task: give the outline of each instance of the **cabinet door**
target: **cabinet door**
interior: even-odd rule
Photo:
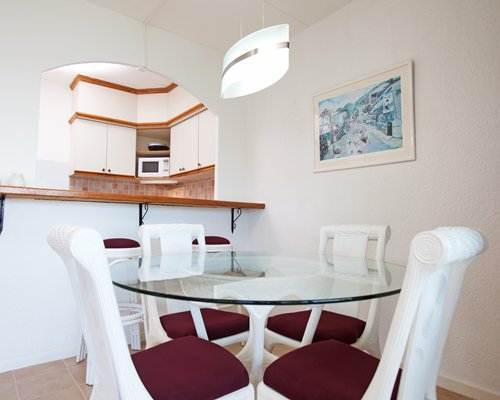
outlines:
[[[76,170],[92,172],[106,172],[106,152],[107,130],[107,125],[102,123],[80,119],[76,119],[71,126],[71,159],[72,169]]]
[[[217,121],[215,115],[211,111],[207,110],[199,114],[199,128],[198,137],[199,146],[198,163],[199,167],[203,167],[215,164],[216,143],[217,131]]]
[[[172,127],[170,133],[170,175],[182,173],[183,163],[183,141],[182,143],[183,135],[183,130],[181,124],[179,124]]]
[[[135,174],[136,133],[136,129],[127,127],[114,125],[108,125],[107,134],[107,173],[134,176]]]
[[[190,118],[182,123],[186,125],[185,127],[184,138],[184,152],[183,150],[184,158],[184,172],[194,170],[198,168],[198,116]]]
[[[198,117],[192,117],[178,124],[171,128],[170,145],[170,174],[172,175],[192,170],[198,168]]]

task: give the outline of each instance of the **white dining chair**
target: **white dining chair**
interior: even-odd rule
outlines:
[[[131,349],[136,350],[141,350],[141,336],[140,325],[144,324],[144,309],[142,304],[138,301],[136,292],[127,292],[128,302],[119,302],[118,305],[121,312],[122,325],[129,328]],[[136,259],[141,257],[142,252],[140,243],[135,240],[127,238],[106,238],[104,242],[105,251],[110,267],[116,263],[128,259]]]
[[[167,299],[167,314],[160,315],[157,299],[152,296],[143,296],[146,312],[146,346],[149,347],[181,336],[194,335],[213,342],[222,346],[245,342],[248,338],[249,330],[249,319],[247,315],[229,311],[219,310],[215,304],[189,302]],[[206,248],[204,230],[203,226],[198,224],[146,224],[139,227],[139,235],[144,257],[149,257],[156,254],[167,255],[165,262],[170,258],[175,259],[172,265],[186,264],[187,268],[191,268],[191,258],[193,254],[193,241],[198,240],[199,253],[205,253]]]
[[[135,293],[130,292],[128,295],[128,302],[118,303],[122,324],[124,328],[129,328],[130,336],[131,349],[136,350],[141,350],[140,324],[144,324],[144,310],[143,305],[137,302],[137,297]],[[141,257],[141,250],[140,243],[132,239],[126,238],[109,238],[103,240],[106,255],[110,268],[114,263],[129,259],[135,259]],[[76,357],[76,362],[81,362],[87,357],[87,349],[84,335],[82,333]],[[86,384],[92,385],[94,373],[91,359],[87,360]]]
[[[70,226],[55,226],[48,234],[48,243],[61,257],[68,272],[75,297],[78,312],[87,342],[88,350],[97,371],[91,398],[111,400],[166,399],[178,400],[185,399],[199,399],[254,400],[254,391],[244,367],[239,360],[224,348],[193,336],[175,339],[149,349],[130,355],[121,322],[114,290],[107,264],[102,237],[94,230]]]
[[[208,253],[215,253],[219,252],[232,251],[233,247],[229,239],[221,236],[205,236],[205,251]],[[199,251],[199,247],[197,238],[192,242],[193,246],[193,251]]]
[[[412,241],[407,269],[399,298],[382,355],[379,359],[361,350],[334,339],[315,343],[295,350],[281,357],[269,366],[258,388],[258,400],[304,399],[382,400],[387,399],[411,400],[436,399],[436,386],[439,367],[446,340],[467,267],[486,246],[486,240],[480,232],[466,227],[447,227],[419,233]]]
[[[268,318],[265,335],[266,349],[272,351],[275,345],[281,343],[293,348],[301,347],[320,340],[335,339],[362,348],[375,355],[380,355],[379,334],[378,324],[379,318],[379,299],[371,299],[369,303],[366,321],[360,318],[360,302],[351,302],[334,305],[315,305],[304,311],[288,312],[275,315]],[[321,227],[320,232],[319,254],[326,257],[330,250],[328,246],[331,240],[333,244],[331,250],[332,256],[344,256],[366,258],[374,244],[374,260],[384,262],[387,243],[390,237],[390,228],[386,225],[332,225]],[[357,271],[344,271],[348,273],[357,273]]]

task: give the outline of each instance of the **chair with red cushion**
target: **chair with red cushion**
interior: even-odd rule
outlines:
[[[231,243],[227,238],[219,236],[205,236],[205,244],[206,252],[213,252],[232,251],[233,247]],[[197,238],[192,242],[194,251],[199,251],[199,247]]]
[[[142,304],[137,302],[137,294],[130,292],[126,294],[128,298],[128,302],[118,304],[121,316],[122,326],[129,328],[131,348],[134,350],[141,350],[140,324],[144,324],[144,312]],[[110,266],[115,262],[125,259],[132,259],[141,257],[141,247],[139,242],[135,240],[127,238],[109,238],[103,240],[106,254]],[[87,350],[85,340],[83,334],[82,335],[76,357],[77,362],[84,360],[87,354]],[[87,363],[86,383],[90,385],[93,384],[93,379],[92,362],[90,359]]]
[[[366,350],[375,355],[380,355],[380,350],[378,334],[379,299],[369,300],[369,308],[366,322],[359,317],[360,307],[360,302],[352,302],[329,306],[316,305],[305,311],[283,313],[268,318],[266,329],[266,348],[271,352],[274,345],[281,343],[291,347],[296,348],[315,342],[331,339],[336,339],[348,344],[353,344]],[[345,256],[366,258],[370,250],[371,244],[375,244],[374,259],[378,261],[384,261],[387,242],[390,237],[390,228],[386,225],[333,225],[320,228],[320,238],[319,253],[326,256],[329,252],[328,246],[329,240],[333,241],[333,247],[331,251],[334,256]],[[345,271],[349,273],[368,273],[368,271]]]
[[[103,242],[99,234],[91,229],[68,226],[56,226],[48,233],[48,242],[63,260],[69,275],[89,352],[98,373],[94,381],[92,399],[107,399],[136,400],[141,399],[206,400],[210,399],[241,400],[254,400],[254,391],[245,368],[238,359],[225,349],[213,343],[191,336],[175,339],[131,356],[128,349],[109,272]]]
[[[379,359],[357,348],[333,339],[319,342],[297,349],[279,358],[268,367],[258,388],[258,398],[262,400],[307,399],[379,400],[384,399],[436,399],[436,385],[439,366],[466,269],[478,254],[484,249],[486,242],[481,233],[470,228],[455,227],[438,229],[418,234],[412,241],[407,269],[401,292],[382,355]]]
[[[220,310],[213,304],[203,304],[167,299],[167,313],[160,316],[157,299],[151,296],[143,296],[146,309],[146,343],[147,347],[176,338],[189,335],[195,335],[201,338],[212,341],[222,346],[244,342],[248,339],[249,329],[249,319],[247,315],[234,312]],[[173,260],[172,266],[184,265],[191,269],[191,258],[193,254],[193,241],[197,240],[199,251],[204,254],[206,249],[204,230],[203,226],[198,224],[147,224],[139,227],[139,236],[143,251],[143,256],[147,257],[154,254],[155,247],[152,242],[159,241],[159,254],[168,256],[164,261]],[[147,265],[143,264],[142,269],[147,271]]]
[[[128,302],[123,302],[118,304],[122,317],[122,323],[125,327],[129,327],[131,343],[132,350],[141,350],[140,324],[144,324],[144,312],[142,304],[138,302],[136,293],[132,292],[127,292]],[[119,261],[125,259],[130,259],[139,258],[142,253],[140,243],[135,240],[127,238],[108,238],[103,240],[106,254],[110,266]]]

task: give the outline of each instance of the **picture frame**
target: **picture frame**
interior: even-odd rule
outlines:
[[[377,74],[341,86],[313,97],[314,140],[314,172],[320,172],[415,160],[415,143],[414,124],[412,62],[408,61]]]

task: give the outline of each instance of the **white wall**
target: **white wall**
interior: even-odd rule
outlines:
[[[0,372],[75,355],[79,339],[79,332],[72,294],[67,274],[61,261],[45,242],[48,229],[57,224],[69,224],[85,226],[95,229],[104,237],[127,237],[137,239],[139,209],[137,205],[39,201],[6,198],[4,229],[0,237],[0,253],[2,257],[0,268],[0,299],[4,305],[2,313],[2,328],[0,332]],[[244,216],[233,236],[230,230],[230,209],[199,209],[188,207],[167,207],[151,206],[145,218],[145,223],[203,223],[207,234],[228,236],[237,245],[246,235],[245,220]]]
[[[69,178],[68,173],[70,166],[69,160],[70,148],[70,126],[68,123],[69,118],[72,114],[72,92],[68,85],[46,79],[41,79],[40,87],[39,120],[38,127],[36,161],[35,170],[35,178],[30,183],[31,186],[59,189],[69,189]]]
[[[490,239],[489,250],[469,269],[448,341],[441,370],[443,376],[451,378],[455,389],[463,389],[462,384],[500,395],[500,349],[498,337],[500,319],[494,309],[500,301],[498,262],[500,258],[500,143],[498,139],[500,123],[500,81],[498,70],[500,63],[500,3],[496,0],[376,0],[358,0],[293,38],[290,45],[290,70],[280,82],[258,94],[248,97],[248,137],[246,143],[251,174],[247,182],[254,200],[266,202],[266,211],[250,222],[253,226],[252,245],[256,247],[307,250],[317,249],[319,227],[326,224],[353,223],[390,224],[393,236],[388,246],[388,259],[397,262],[406,262],[410,240],[417,232],[443,225],[465,225],[482,229]],[[313,174],[312,96],[399,64],[410,59],[414,61],[414,77],[417,161]],[[484,393],[476,391],[473,398],[486,398]],[[386,302],[385,309],[390,310],[390,302]]]
[[[143,65],[143,28],[141,23],[106,10],[82,0],[24,0],[15,2],[0,0],[0,88],[0,179],[8,178],[12,172],[23,172],[28,186],[34,185],[39,119],[40,81],[42,72],[63,65],[90,61]],[[138,221],[138,206],[128,205],[22,200],[6,198],[4,230],[0,237],[0,302],[6,306],[1,318],[0,341],[0,372],[73,355],[76,349],[77,333],[72,296],[63,266],[45,242],[47,230],[56,223],[72,223],[93,227],[105,235],[136,237]],[[241,106],[223,104],[219,96],[219,83],[222,54],[152,28],[148,31],[148,54],[150,69],[166,75],[191,92],[216,113],[225,117],[226,123],[219,136],[231,138],[220,153],[221,166],[216,173],[226,175],[226,184],[239,184],[244,165],[232,164],[230,172],[222,172],[231,163],[224,159],[227,153],[229,160],[242,149],[241,130],[231,129],[240,121]],[[165,207],[152,207],[146,222],[198,222],[204,224],[208,233],[230,235],[230,210]],[[245,219],[249,214],[239,220],[240,227],[232,238],[236,243],[245,237]],[[229,200],[248,199],[242,190],[237,192],[238,196]]]

